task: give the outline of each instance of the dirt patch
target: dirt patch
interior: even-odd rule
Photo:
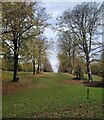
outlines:
[[[104,88],[104,81],[95,81],[90,83],[86,81],[82,83],[86,84],[84,85],[90,87],[95,87]]]
[[[66,84],[83,84],[83,80],[63,80],[65,81],[61,81],[61,83]]]
[[[19,82],[15,83],[10,82],[12,83],[7,83],[2,85],[2,94],[5,95],[12,94],[17,92],[21,92],[21,89],[22,91],[25,87],[26,89],[29,84],[24,83],[26,84],[24,84]]]
[[[71,74],[65,73],[66,74],[70,76],[73,80],[68,80],[63,82],[67,84],[69,83],[70,84],[76,84],[77,83],[82,84],[89,87],[95,87],[104,88],[104,81],[96,81],[89,83],[86,79],[82,79],[80,80],[76,78],[77,77]]]
[[[18,93],[24,90],[25,89],[27,89],[27,87],[32,87],[33,86],[32,83],[32,79],[35,77],[45,77],[44,74],[40,75],[42,74],[37,75],[33,75],[29,74],[30,75],[27,75],[23,77],[20,78],[18,82],[11,82],[13,81],[6,82],[2,84],[2,94],[4,95],[13,94],[18,92]],[[38,86],[36,87],[40,87],[42,86]]]
[[[10,81],[6,83],[3,83],[2,86],[2,94],[5,95],[12,94],[18,92],[22,92],[20,91],[24,89],[27,88],[27,85],[28,87],[31,82],[31,79],[28,78],[28,79],[25,77],[24,77],[22,78],[17,82],[14,82]]]

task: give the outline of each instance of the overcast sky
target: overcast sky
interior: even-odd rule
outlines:
[[[46,12],[51,15],[52,18],[48,20],[48,24],[49,23],[54,26],[55,26],[57,21],[56,19],[59,15],[60,17],[64,11],[76,5],[77,4],[79,3],[65,2],[43,2],[43,6],[46,8]],[[50,54],[47,55],[49,55],[49,59],[51,64],[54,71],[55,72],[59,71],[58,70],[58,66],[59,62],[57,58],[57,47],[56,49],[57,34],[54,32],[56,31],[54,31],[50,28],[46,28],[44,32],[44,33],[48,39],[49,40],[53,39],[52,40],[54,41],[53,44],[54,45],[52,49]]]
[[[49,2],[44,2],[42,3],[45,8],[46,8],[46,11],[49,15],[50,13],[52,18],[47,21],[54,26],[55,26],[57,21],[56,19],[59,15],[60,17],[64,11],[70,8],[72,8],[78,4],[79,4],[83,1],[84,2],[85,0],[77,0],[79,2],[68,2],[69,1],[71,0],[64,0],[65,1],[67,2],[65,2],[64,3],[63,0],[57,0],[57,1],[61,1],[62,2],[56,2],[55,0],[51,0],[51,1],[55,1],[54,2],[50,2],[50,0],[48,1]],[[51,38],[54,42],[54,46],[52,50],[51,49],[51,54],[49,54],[49,59],[51,64],[54,71],[55,72],[57,72],[58,68],[58,64],[59,62],[57,58],[56,42],[57,38],[57,34],[50,28],[46,28],[44,32],[44,33],[48,39],[49,40],[51,40]],[[92,1],[97,1],[98,0],[94,0]],[[103,1],[101,0],[98,2]],[[89,0],[90,2],[92,0]],[[42,0],[44,1],[46,0]],[[72,0],[74,1],[76,0],[74,0]],[[86,0],[87,1],[88,1],[88,0]]]

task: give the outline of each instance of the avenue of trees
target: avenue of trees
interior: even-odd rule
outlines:
[[[45,8],[41,6],[42,5],[36,2],[3,2],[2,5],[2,19],[1,23],[2,27],[2,56],[1,54],[2,62],[2,70],[7,71],[13,71],[13,77],[12,81],[14,82],[18,81],[18,71],[32,71],[34,75],[40,73],[44,72],[42,71],[48,72],[48,71],[52,72],[52,68],[50,63],[48,59],[47,52],[52,44],[50,44],[49,40],[45,37],[44,32],[45,28],[49,26],[49,25],[46,20],[50,19],[50,17],[46,12]],[[83,2],[70,9],[66,10],[62,15],[57,18],[57,24],[55,28],[58,32],[58,47],[59,53],[58,51],[59,68],[58,72],[67,72],[71,74],[75,74],[79,79],[83,78],[83,73],[87,73],[89,82],[93,82],[92,74],[103,75],[102,65],[104,64],[103,61],[103,50],[104,44],[102,43],[102,39],[101,37],[103,32],[102,28],[103,24],[104,8],[104,3],[88,2]]]
[[[47,40],[43,35],[44,28],[48,25],[46,21],[49,19],[49,15],[46,14],[45,9],[45,8],[40,7],[38,3],[34,2],[13,2],[6,3],[8,2],[3,2],[2,5],[2,60],[3,65],[2,69],[7,70],[13,71],[13,80],[11,81],[18,81],[18,71],[22,69],[25,71],[27,67],[28,68],[31,70],[29,71],[33,70],[33,74],[37,73],[42,72],[42,69],[48,72],[47,67],[47,62],[50,70],[51,71],[52,71],[51,66],[47,58],[46,50],[48,49],[49,45]],[[37,65],[37,71],[36,68],[35,68]],[[44,69],[44,65],[45,63],[45,67]]]
[[[102,21],[103,7],[103,3],[101,4],[94,2],[86,2],[88,3],[83,3],[75,6],[74,8],[66,10],[63,14],[63,15],[57,18],[58,20],[57,27],[59,39],[58,40],[59,52],[58,56],[60,63],[59,67],[59,71],[65,71],[70,73],[74,73],[73,72],[77,74],[79,71],[83,74],[83,71],[81,70],[85,70],[87,73],[89,82],[93,82],[92,76],[91,65],[92,62],[95,61],[96,56],[101,55],[101,53],[103,49],[102,38],[101,39],[102,29]],[[83,75],[79,75],[81,76],[79,77],[83,77]],[[77,69],[77,71],[74,70]],[[94,71],[94,66],[93,69]]]

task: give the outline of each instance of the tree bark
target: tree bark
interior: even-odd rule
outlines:
[[[74,66],[75,60],[75,49],[73,50],[72,59],[72,75],[73,73]]]
[[[88,78],[89,82],[93,82],[91,70],[90,65],[89,58],[87,58],[87,64],[86,62],[87,66],[87,70]]]
[[[16,34],[14,32],[13,36],[14,34],[14,42],[13,40],[14,48],[14,69],[13,73],[14,71],[13,76],[13,80],[11,81],[16,82],[17,82],[19,78],[17,78],[18,66],[18,55],[20,54],[17,53],[18,45],[17,47],[17,42],[18,40],[16,38]]]
[[[39,63],[40,69],[40,73],[42,73],[42,67],[41,58]]]
[[[17,55],[16,51],[14,51],[14,67],[13,80],[11,81],[16,82],[18,81],[17,77],[18,67],[18,53]]]
[[[104,83],[104,66],[103,68],[104,64],[104,52],[103,50],[102,57],[102,80]]]
[[[38,75],[40,68],[39,64],[40,66],[39,61],[38,59],[38,63],[37,72]]]
[[[35,60],[33,60],[33,75],[35,75]]]
[[[68,54],[69,52],[68,57],[68,66],[69,68],[68,73],[71,74],[72,74],[72,70],[71,57],[70,49],[69,47]]]

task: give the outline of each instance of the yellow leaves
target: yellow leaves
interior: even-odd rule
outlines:
[[[35,36],[39,35],[40,34],[40,30],[41,29],[37,28],[33,30],[32,35]]]
[[[5,81],[10,79],[10,77],[6,71],[2,71],[2,80]],[[4,62],[4,61],[3,60],[3,62]]]

